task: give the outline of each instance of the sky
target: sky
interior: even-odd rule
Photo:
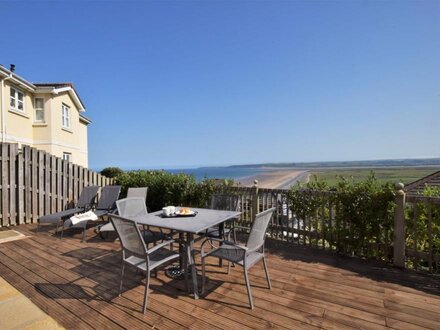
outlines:
[[[7,67],[14,62],[17,74],[32,82],[72,81],[86,106],[85,115],[94,121],[89,127],[89,167],[97,169],[109,166],[128,168],[178,168],[272,162],[293,162],[440,157],[440,1],[184,1],[0,1],[0,63]]]

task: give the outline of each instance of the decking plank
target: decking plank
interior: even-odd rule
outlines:
[[[226,267],[219,269],[214,259],[208,261],[207,274],[209,278],[206,295],[197,301],[187,294],[184,282],[169,279],[160,271],[157,278],[152,278],[147,315],[141,313],[143,292],[142,278],[133,271],[128,271],[122,296],[117,296],[120,264],[119,243],[97,240],[92,228],[87,231],[87,243],[80,243],[80,233],[67,233],[62,240],[44,230],[40,233],[34,233],[35,225],[24,225],[15,228],[32,237],[0,245],[0,275],[65,327],[69,329],[95,328],[114,329],[119,327],[169,329],[189,328],[194,329],[264,329],[268,328],[283,329],[289,328],[310,329],[374,329],[395,328],[403,329],[440,328],[440,301],[435,278],[388,268],[383,268],[383,280],[378,268],[371,270],[368,262],[332,256],[300,255],[304,251],[291,252],[271,250],[268,260],[273,289],[268,291],[263,269],[258,265],[251,269],[250,276],[255,305],[254,311],[249,309],[244,279],[240,267],[233,267],[230,275],[226,274]],[[413,279],[426,282],[414,286]],[[198,255],[195,262],[201,263]],[[304,261],[309,257],[311,262]]]

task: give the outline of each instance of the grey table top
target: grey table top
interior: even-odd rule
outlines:
[[[190,208],[191,210],[199,212],[193,217],[181,217],[167,218],[161,217],[162,211],[153,212],[146,215],[133,218],[138,224],[146,225],[168,229],[176,231],[198,234],[209,228],[224,222],[238,217],[242,212],[229,211],[225,211],[197,208]]]

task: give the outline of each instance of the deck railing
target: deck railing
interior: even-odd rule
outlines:
[[[90,185],[104,186],[112,183],[112,180],[81,166],[69,162],[45,152],[25,145],[19,151],[18,144],[0,143],[1,184],[0,189],[0,227],[16,225],[27,223],[35,223],[40,216],[62,210],[70,203],[76,202],[83,187]]]
[[[405,248],[406,262],[407,266],[417,269],[427,270],[430,272],[440,273],[440,198],[427,197],[423,196],[407,196],[405,203]]]
[[[304,190],[302,194],[312,194],[320,204],[315,214],[306,216],[293,213],[287,197],[288,190],[282,189],[260,189],[256,183],[253,187],[233,187],[223,188],[222,192],[239,196],[241,216],[239,220],[239,225],[250,227],[255,214],[273,207],[277,208],[268,230],[268,237],[298,245],[309,246],[352,256],[371,258],[393,264],[398,267],[404,267],[428,271],[436,273],[440,272],[440,198],[433,198],[418,196],[405,196],[402,184],[396,184],[394,215],[394,225],[378,230],[373,239],[360,236],[353,230],[354,226],[349,218],[345,218],[340,212],[341,206],[334,202],[334,191],[321,191],[317,192]]]

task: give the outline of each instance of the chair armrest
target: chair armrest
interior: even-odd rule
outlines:
[[[248,254],[259,250],[263,248],[264,244],[263,242],[263,244],[259,246],[252,249],[248,249],[246,250]]]
[[[204,244],[209,241],[217,241],[225,245],[229,245],[241,249],[245,251],[248,251],[248,249],[246,246],[242,246],[230,241],[217,238],[206,238],[204,242],[202,243],[200,248],[201,252],[201,256],[204,257],[205,255],[204,248]]]
[[[167,240],[151,248],[146,251],[147,255],[149,255],[158,250],[164,247],[173,243],[174,243],[174,240]]]

